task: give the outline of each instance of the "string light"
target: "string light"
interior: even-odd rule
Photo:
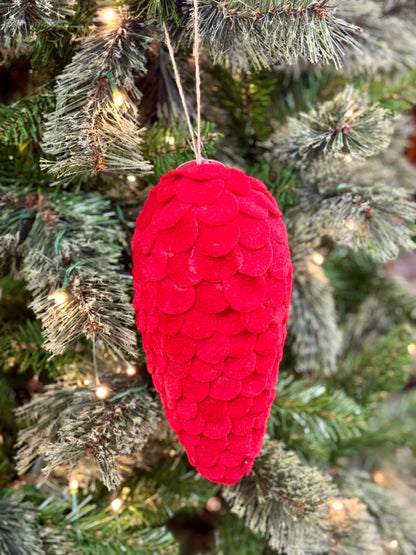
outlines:
[[[127,178],[127,182],[128,180],[131,184],[132,183],[136,182],[136,177],[133,175],[128,175]]]
[[[394,539],[395,540],[393,540],[389,543],[389,547],[393,549],[397,549],[399,546],[399,545],[398,541]]]
[[[117,14],[116,13],[113,9],[109,8],[107,8],[102,11],[102,19],[107,22],[109,23],[113,21],[116,17]]]
[[[95,391],[96,396],[101,399],[104,399],[108,394],[108,389],[106,386],[100,385]]]
[[[344,505],[343,502],[339,501],[340,500],[336,500],[332,502],[331,505],[332,508],[337,511],[340,511],[344,509]]]
[[[322,254],[318,252],[314,252],[311,257],[313,262],[318,265],[322,265],[324,261],[324,258]]]
[[[83,383],[85,386],[89,385],[90,381],[87,379],[86,378],[83,382]]]
[[[380,471],[375,471],[373,474],[373,481],[377,484],[381,484],[385,482],[385,478],[384,474]]]
[[[343,160],[347,163],[351,163],[353,159],[351,155],[347,154],[343,155]]]
[[[356,224],[355,222],[352,218],[348,220],[345,225],[349,231],[354,231],[356,228]]]
[[[206,503],[206,509],[210,512],[217,512],[221,510],[222,506],[222,504],[220,498],[216,497],[210,497]]]
[[[113,98],[115,105],[119,107],[123,105],[124,101],[124,97],[120,92],[116,92],[113,94]]]
[[[416,352],[416,344],[414,343],[410,343],[407,347],[408,353],[411,354],[415,354]]]
[[[75,479],[71,479],[69,483],[69,485],[70,493],[73,494],[77,492],[78,491],[78,487],[79,485],[77,480]]]
[[[132,366],[128,366],[126,369],[126,374],[130,376],[132,376],[136,374],[136,369]]]
[[[122,500],[118,498],[115,498],[111,503],[112,510],[113,509],[116,513],[121,508],[122,504]]]
[[[68,302],[69,298],[68,294],[64,291],[56,291],[56,292],[48,296],[49,301],[50,300],[54,300],[56,305],[61,306],[63,306]]]
[[[71,495],[72,503],[72,509],[74,512],[77,508],[78,504],[77,496],[78,488],[79,485],[77,480],[75,479],[71,479],[69,483],[69,490]]]
[[[173,136],[168,135],[165,137],[165,141],[169,144],[173,146],[175,145],[175,137]]]

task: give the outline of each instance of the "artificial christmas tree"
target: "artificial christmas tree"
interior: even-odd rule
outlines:
[[[392,260],[413,247],[415,170],[405,156],[412,127],[408,114],[415,103],[416,6],[413,0],[376,0],[335,4],[307,1],[249,2],[125,0],[111,4],[91,1],[6,0],[0,7],[0,554],[225,553],[344,554],[415,553],[414,509],[416,436],[413,423],[416,401],[411,374],[416,342],[413,333],[416,299],[392,269]],[[205,435],[177,429],[182,445],[167,424],[157,390],[166,393],[151,352],[170,355],[176,374],[198,359],[203,363],[169,383],[164,402],[169,422],[200,409],[208,388],[224,426],[209,426],[211,447],[203,450],[204,462],[229,425],[228,384],[246,391],[251,359],[280,353],[288,314],[289,282],[293,264],[293,286],[287,336],[277,389],[274,361],[265,365],[267,399],[256,401],[262,422],[247,422],[247,435],[239,434],[238,457],[219,460],[225,451],[217,448],[208,465],[193,459],[201,476],[186,458]],[[218,160],[213,169],[242,177],[226,190],[224,177],[205,180],[201,189],[179,185],[186,176],[174,172],[203,166],[201,158]],[[281,242],[270,234],[269,220],[285,223],[288,239]],[[238,411],[254,414],[253,400],[239,391]],[[195,296],[202,284],[206,289],[196,306],[176,291]],[[194,102],[194,68],[201,79],[200,93]],[[264,281],[285,281],[284,287],[256,287]],[[143,338],[136,333],[132,286],[136,287],[134,306]],[[212,373],[220,365],[228,367],[211,381]],[[168,174],[176,184],[158,185]],[[251,470],[239,467],[249,454]],[[223,349],[226,360],[211,360]],[[252,219],[262,224],[247,232]],[[195,235],[195,221],[204,232]],[[270,409],[264,441],[264,423]]]

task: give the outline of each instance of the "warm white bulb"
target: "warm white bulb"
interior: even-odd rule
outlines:
[[[87,379],[86,378],[83,382],[83,383],[85,386],[89,385],[90,381]]]
[[[410,343],[407,347],[408,353],[411,354],[415,354],[416,352],[416,344],[414,343]]]
[[[331,505],[333,509],[339,511],[343,509],[344,508],[344,504],[340,501],[338,500],[334,500]]]
[[[103,20],[107,21],[105,22],[110,22],[114,20],[116,17],[116,13],[113,9],[109,8],[103,10],[102,15]]]
[[[121,93],[117,92],[113,95],[114,102],[118,107],[122,106],[122,105],[124,102],[124,97]]]
[[[127,181],[131,182],[132,183],[136,182],[136,176],[132,175],[128,175],[127,177]]]
[[[381,483],[385,482],[385,478],[384,474],[380,471],[375,471],[373,474],[373,481],[378,484],[383,484]]]
[[[348,220],[345,225],[349,231],[354,231],[356,228],[357,227],[355,222],[352,218]]]
[[[216,497],[210,497],[206,503],[206,509],[211,512],[217,512],[221,510],[222,506],[222,504],[220,498]]]
[[[50,300],[54,300],[56,305],[60,306],[64,306],[68,301],[69,296],[68,295],[65,291],[56,291],[56,292],[50,295],[49,295],[48,299]]]
[[[71,481],[70,479],[69,487],[71,491],[77,491],[78,489],[78,485],[79,485],[77,480],[76,479],[72,479]]]
[[[128,366],[126,369],[126,374],[130,376],[132,376],[136,374],[136,369],[132,366]]]
[[[389,547],[393,549],[397,549],[399,546],[399,544],[397,540],[393,540],[389,543]]]
[[[95,391],[96,396],[101,399],[104,399],[108,394],[108,388],[104,386],[99,386]]]
[[[314,263],[318,265],[322,265],[324,261],[324,259],[323,255],[318,252],[314,252],[312,255],[312,259]]]
[[[122,500],[118,498],[116,498],[111,502],[111,506],[114,511],[117,511],[121,508],[122,504]]]

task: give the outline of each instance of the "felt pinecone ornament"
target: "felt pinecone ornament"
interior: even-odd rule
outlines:
[[[227,168],[217,162],[197,165],[195,161],[167,173],[151,192],[138,218],[132,245],[135,296],[133,302],[147,360],[148,369],[165,408],[167,420],[186,450],[190,462],[210,481],[225,484],[233,484],[250,472],[255,458],[260,452],[277,380],[289,313],[292,273],[286,230],[276,202],[263,183],[234,168]]]

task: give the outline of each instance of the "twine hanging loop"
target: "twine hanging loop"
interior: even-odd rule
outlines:
[[[195,139],[194,131],[192,125],[178,68],[176,61],[173,47],[170,38],[167,27],[164,21],[163,26],[166,44],[173,68],[175,80],[179,93],[188,127],[197,165],[202,163],[201,148],[202,144],[201,135],[201,97],[200,86],[201,82],[200,77],[200,61],[199,57],[200,43],[199,25],[198,8],[198,4],[197,0],[193,0],[193,4],[194,42],[193,53],[195,64],[195,80],[196,96],[197,118],[197,134]]]

